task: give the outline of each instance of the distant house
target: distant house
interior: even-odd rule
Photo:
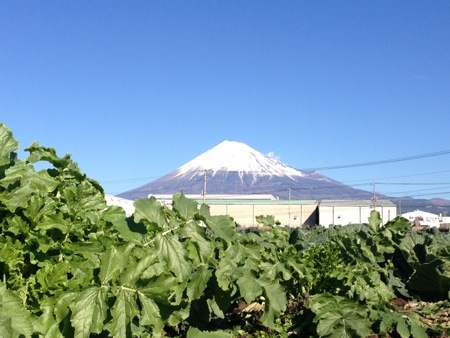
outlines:
[[[376,200],[375,202],[371,200],[323,200],[319,203],[318,224],[326,227],[330,226],[339,225],[358,224],[367,223],[370,216],[370,212],[374,209],[379,212],[383,225],[397,216],[397,208],[395,204],[388,200]]]
[[[402,216],[410,221],[412,226],[433,227],[439,227],[443,221],[442,216],[431,213],[419,210],[414,210],[414,211],[402,214]]]

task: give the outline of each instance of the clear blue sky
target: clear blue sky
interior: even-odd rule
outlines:
[[[54,147],[61,156],[68,152],[87,175],[99,181],[108,193],[117,194],[144,184],[173,170],[224,140],[241,141],[263,153],[273,152],[282,161],[298,169],[376,161],[449,150],[450,112],[450,1],[1,1],[0,6],[0,120],[10,128],[24,150],[34,139],[44,146]],[[351,185],[367,183],[357,188],[371,190],[370,182],[397,183],[438,182],[440,186],[415,186],[377,185],[379,192],[450,198],[450,154],[379,165],[320,171],[325,175]]]

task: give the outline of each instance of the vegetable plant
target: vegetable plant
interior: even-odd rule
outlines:
[[[17,158],[18,142],[6,126],[0,125],[0,337],[159,337],[278,337],[282,336],[317,337],[359,337],[376,336],[425,337],[449,334],[449,324],[443,317],[447,314],[450,286],[450,242],[448,234],[431,231],[411,234],[408,221],[400,217],[383,225],[377,212],[373,211],[367,223],[343,227],[304,229],[283,227],[270,214],[256,217],[262,228],[240,229],[229,215],[210,215],[208,206],[187,198],[181,193],[174,194],[172,206],[163,206],[154,198],[136,200],[134,214],[128,218],[120,207],[106,205],[104,192],[99,183],[83,174],[69,154],[59,158],[54,149],[42,146],[35,142],[25,149],[28,153],[25,159]]]

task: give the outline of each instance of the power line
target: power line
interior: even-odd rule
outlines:
[[[422,154],[390,159],[358,163],[341,165],[332,166],[324,167],[320,167],[301,169],[297,169],[297,170],[309,172],[307,171],[319,171],[337,169],[350,168],[375,165],[405,161],[423,158],[438,156],[449,154],[450,150],[444,150],[442,151],[434,152],[430,153]]]
[[[434,183],[429,182],[423,183],[425,182],[415,182],[417,183],[409,182],[403,182],[399,183],[393,182],[394,183],[388,182],[384,182],[386,183],[381,182],[377,182],[374,184],[381,185],[449,185],[450,183],[448,182],[432,182]]]
[[[435,152],[398,158],[374,161],[364,162],[352,164],[348,164],[332,166],[324,167],[317,167],[302,169],[294,169],[307,172],[311,172],[315,171],[336,169],[357,167],[364,166],[376,165],[388,163],[404,161],[417,159],[442,155],[449,154],[450,150],[441,151]],[[160,175],[162,176],[146,177],[125,179],[109,180],[99,180],[99,182],[103,184],[107,184],[136,181],[154,179],[160,178],[165,175]],[[398,178],[415,176],[433,174],[440,173],[449,172],[450,170],[439,171],[426,173],[422,173],[410,175],[396,176],[390,177],[378,178],[377,180],[383,179]],[[267,172],[261,171],[256,172],[259,173],[265,173]],[[355,187],[357,185],[350,185]],[[361,181],[360,179],[355,181]]]
[[[393,197],[396,197],[393,195],[398,195],[403,194],[401,195],[407,194],[421,192],[434,190],[438,190],[443,189],[443,187],[440,187],[436,188],[420,189],[404,191],[391,192],[387,193],[382,193],[385,195],[389,195]],[[444,187],[447,188],[449,187]]]
[[[113,184],[125,182],[129,182],[145,180],[156,179],[161,177],[163,176],[153,176],[155,177],[150,177],[134,178],[126,179],[108,180],[99,180],[100,183],[105,184]]]
[[[401,175],[387,177],[375,178],[369,180],[373,181],[376,180],[376,181],[388,179],[401,178],[411,177],[420,176],[430,175],[435,174],[445,173],[450,172],[450,170],[442,170],[440,171],[428,172],[415,174]],[[349,182],[357,182],[366,181],[369,179],[358,179],[360,180],[356,180],[346,181]]]

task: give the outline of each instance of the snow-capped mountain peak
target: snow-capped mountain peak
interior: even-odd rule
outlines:
[[[282,199],[340,199],[350,196],[361,199],[372,197],[372,193],[355,189],[317,173],[305,173],[287,165],[271,155],[265,155],[243,143],[231,141],[223,141],[223,142],[193,159],[177,169],[153,181],[119,195],[124,198],[135,199],[157,194],[173,194],[182,190],[185,194],[237,194],[243,195],[254,194],[271,194]]]
[[[176,171],[176,177],[188,175],[193,176],[202,175],[205,170],[211,171],[211,176],[218,172],[237,172],[241,175],[246,174],[251,174],[255,176],[287,176],[292,178],[294,176],[304,176],[304,173],[285,164],[273,157],[262,154],[244,143],[226,140],[178,168]]]

